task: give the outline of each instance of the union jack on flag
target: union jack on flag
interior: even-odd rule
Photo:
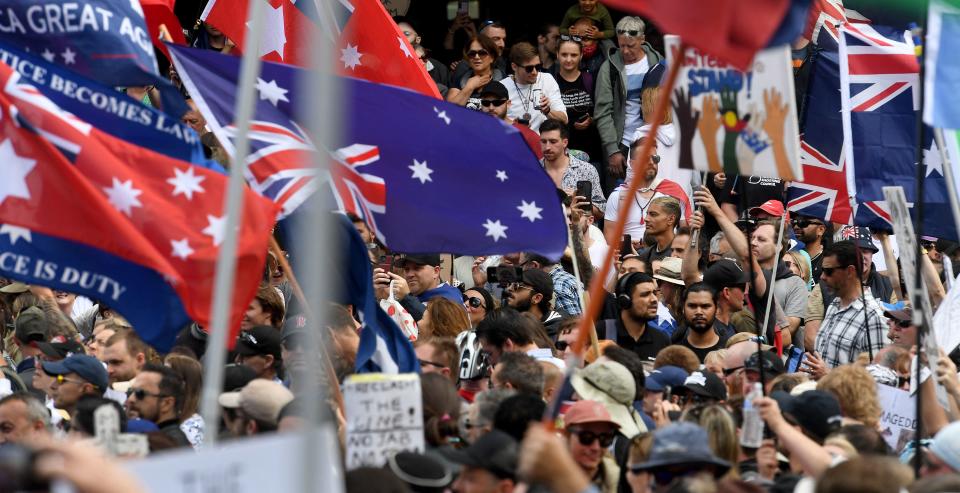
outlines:
[[[381,177],[361,172],[363,166],[376,162],[380,159],[379,147],[360,144],[354,144],[337,150],[331,165],[331,181],[334,197],[340,210],[365,218],[368,225],[380,240],[384,241],[384,235],[377,226],[374,211],[382,215],[386,210],[386,187],[384,181]]]
[[[839,27],[845,23],[856,23],[863,24],[871,22],[858,12],[844,7],[842,0],[814,0],[809,11],[807,22],[804,32],[804,37],[820,48],[830,50],[836,50],[839,45]]]

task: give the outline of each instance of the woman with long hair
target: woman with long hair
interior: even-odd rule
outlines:
[[[194,449],[198,449],[202,444],[205,426],[203,419],[199,413],[199,404],[203,371],[202,366],[197,359],[182,354],[172,353],[166,356],[164,363],[180,376],[184,383],[184,394],[182,400],[182,404],[178,418],[181,429]]]
[[[451,80],[449,90],[447,94],[447,101],[456,104],[472,109],[479,110],[481,105],[480,98],[480,89],[492,81],[498,81],[506,77],[501,71],[493,66],[497,53],[497,48],[493,40],[482,34],[476,34],[467,44],[464,50],[464,63],[468,63],[471,69],[458,79]]]
[[[471,321],[463,305],[438,296],[430,300],[422,318],[418,323],[418,338],[443,337],[456,337],[459,333],[471,329]]]
[[[569,149],[583,151],[593,161],[601,159],[599,135],[593,119],[594,101],[593,97],[594,83],[593,73],[581,70],[583,47],[581,39],[575,36],[562,36],[558,46],[558,55],[555,73],[562,100],[566,107],[569,124]]]

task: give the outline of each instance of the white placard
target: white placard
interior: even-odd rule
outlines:
[[[346,468],[351,469],[362,466],[378,467],[384,465],[389,457],[400,451],[424,452],[425,448],[420,381],[418,374],[387,375],[383,374],[360,374],[347,377],[343,391],[347,424],[346,437]]]
[[[144,460],[124,462],[124,466],[139,479],[148,491],[155,493],[225,493],[302,492],[311,490],[304,482],[306,478],[304,472],[306,441],[312,434],[304,432],[295,434],[271,434],[225,442],[224,446],[203,449],[197,452],[187,448],[172,452],[166,452]],[[342,493],[343,476],[339,466],[335,432],[326,428],[316,433],[319,446],[310,449],[316,454],[309,459],[310,470],[315,476],[316,491]]]
[[[908,442],[914,439],[916,428],[916,402],[909,392],[887,385],[877,384],[877,392],[881,408],[880,425],[881,433],[888,445],[898,454]]]

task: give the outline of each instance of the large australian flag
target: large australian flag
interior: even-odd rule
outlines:
[[[493,254],[528,250],[559,258],[567,242],[565,221],[555,187],[517,130],[490,116],[403,89],[341,77],[344,115],[340,124],[341,141],[327,146],[312,143],[299,122],[305,120],[299,111],[306,110],[308,71],[290,66],[265,62],[257,82],[257,103],[250,133],[251,151],[247,181],[254,190],[280,203],[284,214],[292,213],[323,181],[329,182],[319,190],[333,195],[339,209],[364,217],[379,239],[393,250],[412,253],[442,252],[472,254]],[[231,154],[236,134],[234,120],[239,62],[236,57],[171,45],[170,50],[178,71],[218,139]],[[330,162],[330,177],[317,177],[312,166],[317,150]]]

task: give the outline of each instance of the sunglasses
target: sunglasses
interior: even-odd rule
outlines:
[[[54,378],[58,384],[63,385],[61,384],[68,383],[73,383],[78,385],[82,385],[87,382],[79,380],[71,380],[64,377],[64,375],[55,375]]]
[[[506,103],[507,99],[497,99],[495,100],[481,100],[480,102],[483,107],[489,107],[491,106],[498,107]]]
[[[243,342],[255,346],[259,346],[258,339],[257,341],[256,337],[249,332],[243,330],[239,335],[238,339]]]
[[[560,351],[565,351],[571,345],[566,341],[560,340],[555,343],[555,345],[556,349]]]
[[[143,389],[139,388],[129,388],[125,394],[129,397],[134,396],[138,400],[142,401],[148,397],[156,397],[158,398],[167,397],[167,395],[159,393],[150,393]]]
[[[541,64],[533,64],[535,65],[531,65],[519,66],[522,68],[529,74],[535,72],[533,71],[537,71],[539,72],[543,70],[543,65]]]
[[[921,241],[920,243],[921,247],[922,247],[927,250],[931,250],[936,248],[936,242],[926,241]]]
[[[908,320],[898,320],[897,322],[896,320],[896,325],[900,328],[908,328],[912,326],[912,321]]]
[[[582,43],[582,38],[578,36],[560,35],[560,40],[563,41],[572,41],[578,43]]]
[[[730,376],[736,372],[744,368],[744,366],[743,365],[732,368],[725,368],[723,369],[723,373],[725,377],[729,377]]]
[[[659,155],[655,154],[652,154],[650,158],[654,164],[659,164],[661,159]]]
[[[807,227],[811,225],[824,225],[824,223],[818,221],[806,220],[797,220],[793,222],[794,226],[802,229]]]
[[[486,308],[484,304],[482,299],[475,297],[469,297],[464,301],[467,305],[473,308]]]
[[[833,267],[822,267],[822,272],[828,276],[832,276],[833,272],[839,269],[844,269],[849,266],[835,266]]]
[[[606,448],[612,444],[615,438],[615,433],[596,433],[589,431],[572,431],[572,433],[576,435],[581,445],[588,446],[598,440],[601,447]]]
[[[486,20],[481,23],[480,31],[481,30],[489,26],[493,26],[498,27],[500,26],[500,22],[496,20]]]
[[[534,288],[525,284],[519,282],[510,283],[507,287],[508,290],[515,291],[524,289],[528,289],[533,290]]]
[[[631,37],[637,37],[641,35],[641,31],[637,30],[616,29],[616,33],[619,35]]]
[[[470,58],[481,58],[485,57],[489,55],[489,53],[486,49],[483,49],[479,50],[471,50],[466,52],[467,57]]]

